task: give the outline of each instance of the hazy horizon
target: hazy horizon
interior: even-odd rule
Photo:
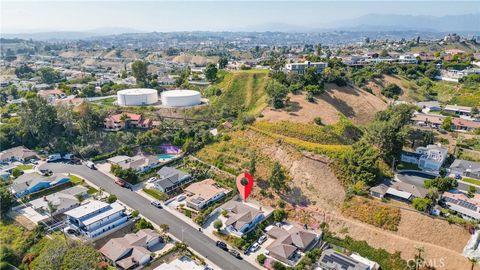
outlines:
[[[452,15],[475,14],[480,13],[480,2],[467,1],[461,2],[399,1],[378,1],[374,2],[358,1],[338,1],[334,2],[324,1],[297,2],[255,1],[175,1],[53,1],[5,1],[1,0],[1,33],[27,33],[57,31],[88,31],[105,28],[123,28],[141,32],[208,31],[256,31],[269,28],[281,30],[282,27],[327,28],[335,28],[339,23],[373,13],[383,15],[417,15],[438,17]]]

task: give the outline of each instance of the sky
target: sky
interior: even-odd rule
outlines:
[[[445,1],[390,1],[386,0],[371,2],[357,0],[353,1],[274,1],[270,0],[258,1],[153,1],[94,1],[90,0],[78,1],[65,0],[49,1],[30,0],[26,1],[0,0],[0,33],[17,33],[53,31],[88,31],[105,28],[125,28],[141,32],[157,31],[161,32],[180,31],[253,31],[273,25],[287,25],[307,27],[326,28],[334,27],[336,23],[371,13],[439,16],[475,13],[480,13],[480,1],[451,2]]]

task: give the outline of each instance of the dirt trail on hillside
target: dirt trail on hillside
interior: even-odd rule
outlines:
[[[292,179],[289,184],[293,192],[282,196],[284,200],[295,204],[294,220],[301,223],[318,224],[325,221],[329,226],[331,231],[342,237],[348,235],[354,239],[367,241],[371,246],[384,249],[390,252],[401,251],[403,259],[407,260],[413,258],[416,252],[415,247],[420,245],[425,247],[425,258],[437,260],[437,269],[469,269],[469,262],[461,253],[470,236],[466,230],[459,226],[449,224],[445,221],[432,218],[409,210],[401,210],[402,218],[397,232],[384,230],[376,227],[342,215],[340,210],[345,196],[344,190],[330,168],[328,158],[312,154],[304,155],[284,143],[277,142],[275,143],[264,143],[261,149],[262,153],[279,162],[287,169]],[[246,132],[248,139],[262,141],[263,136],[252,131]],[[444,261],[444,266],[440,265],[440,260]]]
[[[356,124],[365,124],[372,121],[376,112],[386,109],[387,105],[383,100],[374,95],[354,87],[349,86],[343,87],[339,87],[334,84],[325,84],[325,93],[318,96],[313,103],[306,100],[305,93],[295,95],[289,94],[291,111],[278,110],[267,108],[262,112],[265,120],[272,121],[278,121],[287,120],[295,122],[312,123],[316,117],[321,117],[323,124],[333,124],[339,122],[340,115],[344,115]]]

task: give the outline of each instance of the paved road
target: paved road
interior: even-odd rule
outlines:
[[[407,175],[409,176],[403,175],[398,174],[396,175],[398,179],[399,180],[406,183],[418,186],[424,187],[424,181],[429,179],[420,176],[414,175]],[[470,184],[463,182],[458,182],[458,186],[457,189],[461,191],[468,192]],[[476,193],[480,194],[480,188],[476,188]]]
[[[235,258],[228,253],[216,247],[213,240],[165,210],[154,207],[150,205],[149,201],[140,195],[125,188],[122,188],[115,184],[111,178],[98,171],[89,169],[84,165],[71,165],[60,163],[47,163],[40,166],[40,170],[47,168],[56,173],[69,173],[76,174],[86,179],[96,185],[103,188],[107,192],[116,195],[118,199],[133,209],[137,210],[145,217],[157,224],[169,224],[169,232],[179,239],[184,241],[188,245],[203,256],[207,258],[223,270],[242,270],[259,269],[244,260],[240,260]]]

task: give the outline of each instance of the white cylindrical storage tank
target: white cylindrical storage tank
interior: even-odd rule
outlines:
[[[192,106],[197,105],[201,103],[201,97],[200,92],[192,90],[171,90],[169,91],[165,91],[161,93],[161,101],[163,106],[172,107],[181,107]]]
[[[117,92],[117,104],[121,106],[130,106],[149,105],[154,104],[158,102],[158,94],[157,90],[153,89],[141,88],[137,88],[133,89],[129,89],[121,90]]]

